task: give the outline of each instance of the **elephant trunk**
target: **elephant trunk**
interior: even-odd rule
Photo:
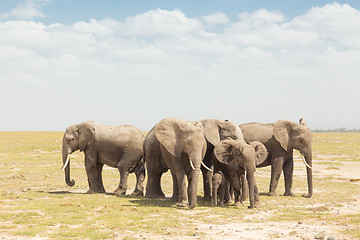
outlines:
[[[197,188],[199,176],[200,170],[200,166],[196,167],[195,170],[193,170],[193,173],[190,184],[189,204],[189,208],[192,209],[196,207],[197,201]]]
[[[188,198],[189,204],[189,208],[192,209],[196,207],[197,201],[197,189],[199,176],[201,163],[202,159],[198,154],[195,154],[189,157],[190,165],[192,166],[191,172],[192,170],[191,178],[189,182],[189,187],[188,185],[189,191],[188,190],[189,195]]]
[[[250,204],[249,208],[254,208],[255,206],[255,172],[255,168],[251,167],[248,167],[246,173],[246,178],[248,183],[249,195]]]
[[[303,197],[309,198],[312,197],[313,191],[313,183],[312,168],[306,167],[307,171],[307,177],[308,189],[308,193],[307,195],[303,195]],[[305,160],[310,167],[312,167],[312,153],[308,154],[307,154],[303,157],[305,157]]]
[[[63,168],[65,171],[65,181],[68,186],[74,186],[75,184],[75,182],[72,178],[70,181],[70,158],[69,160],[70,155],[66,141],[64,139],[63,144],[62,152],[63,166],[64,164]]]

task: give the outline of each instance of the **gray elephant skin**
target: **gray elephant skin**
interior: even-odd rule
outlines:
[[[239,206],[239,197],[241,190],[241,182],[240,177],[245,175],[247,180],[249,194],[250,204],[249,208],[260,207],[259,193],[258,192],[255,176],[256,165],[261,165],[267,157],[268,153],[264,145],[259,142],[255,141],[248,143],[240,139],[235,140],[231,139],[227,139],[219,142],[214,149],[214,165],[215,173],[221,171],[224,176],[225,184],[231,183],[235,190],[235,200],[235,204]],[[217,185],[213,185],[213,191],[212,202],[215,206],[216,198],[216,191]],[[224,197],[220,195],[220,198],[223,202]]]
[[[170,169],[173,180],[173,194],[172,199],[178,202],[177,207],[187,207],[194,208],[197,203],[197,189],[200,167],[206,151],[206,141],[204,137],[202,123],[196,123],[192,124],[188,122],[173,118],[168,118],[162,120],[153,127],[147,135],[144,142],[145,161],[148,178],[146,186],[146,197],[151,198],[164,197],[165,195],[161,188],[161,177],[163,173]],[[188,190],[186,184],[186,176],[188,180]]]
[[[224,200],[227,184],[228,186],[227,180],[224,175],[221,171],[217,171],[213,174],[212,179],[212,199],[211,206],[213,207],[217,206],[218,202],[218,198],[220,198],[219,201],[220,206],[223,207],[224,205]]]
[[[267,124],[255,123],[249,123],[240,125],[244,138],[246,142],[258,141],[265,145],[269,154],[266,160],[256,167],[260,167],[271,166],[271,177],[268,195],[273,196],[277,195],[276,190],[281,173],[283,171],[285,183],[285,196],[294,196],[292,189],[294,164],[293,157],[293,150],[295,149],[299,151],[304,158],[304,161],[307,166],[306,168],[307,172],[308,194],[302,196],[309,198],[312,196],[313,192],[312,161],[312,136],[310,128],[307,127],[304,119],[300,119],[299,124],[286,120],[280,120],[274,123]]]
[[[237,124],[227,120],[209,119],[205,119],[201,121],[204,128],[204,134],[207,144],[207,150],[203,162],[208,168],[213,168],[213,156],[214,146],[222,140],[227,139],[243,139],[243,136],[239,127]],[[202,166],[201,169],[203,177],[204,199],[209,201],[211,200],[212,184],[212,178],[213,172],[209,170]]]
[[[102,171],[104,164],[114,168],[118,168],[120,175],[120,182],[118,188],[113,192],[117,195],[125,195],[127,188],[127,181],[129,173],[135,172],[137,180],[135,189],[133,195],[143,196],[143,183],[145,176],[145,172],[143,156],[143,144],[145,137],[143,133],[138,129],[130,125],[123,125],[115,127],[95,123],[92,121],[88,121],[69,126],[64,133],[62,149],[63,168],[65,171],[65,180],[68,186],[74,186],[75,180],[70,180],[70,154],[77,150],[84,152],[85,158],[85,167],[87,175],[89,187],[88,193],[104,193],[105,189],[103,185],[102,176]]]

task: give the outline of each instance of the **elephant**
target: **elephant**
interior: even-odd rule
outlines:
[[[249,193],[250,204],[249,208],[256,208],[261,206],[255,176],[256,165],[262,164],[268,156],[267,150],[262,143],[255,141],[248,143],[240,139],[235,140],[231,139],[224,139],[214,146],[214,168],[216,173],[220,171],[223,173],[225,180],[225,184],[230,183],[235,191],[235,205],[239,205],[239,200],[241,189],[241,176],[246,175]],[[216,198],[213,194],[212,198],[214,203]],[[224,197],[220,195],[220,199],[224,200]]]
[[[285,183],[285,196],[295,196],[292,190],[293,176],[293,149],[298,150],[301,154],[307,170],[308,195],[303,194],[302,196],[308,198],[312,197],[313,191],[312,162],[312,134],[310,128],[306,125],[306,121],[303,117],[298,124],[294,122],[286,120],[279,120],[274,123],[267,124],[255,123],[249,123],[240,125],[245,141],[249,142],[254,141],[258,141],[264,144],[269,153],[267,159],[262,163],[257,165],[257,167],[263,167],[271,165],[271,177],[268,196],[277,196],[276,190],[281,173],[281,169],[283,171]]]
[[[178,202],[177,207],[188,207],[191,209],[195,207],[197,203],[197,189],[200,167],[206,151],[206,141],[204,137],[202,123],[196,123],[193,124],[176,118],[166,118],[157,123],[150,131],[147,135],[144,142],[144,150],[145,162],[148,178],[146,186],[146,192],[145,197],[152,198],[161,197],[165,196],[161,188],[161,177],[163,173],[170,169],[173,181],[173,194],[172,199]],[[187,176],[188,182],[188,192],[187,190],[185,176]]]
[[[204,165],[201,166],[201,169],[203,177],[204,199],[211,201],[212,184],[211,184],[213,172],[208,169],[213,168],[213,154],[214,146],[222,140],[230,138],[235,140],[238,139],[243,139],[243,135],[239,127],[236,123],[226,120],[210,119],[205,119],[201,121],[204,128],[204,136],[207,142],[207,150],[203,161]]]
[[[119,196],[126,194],[128,177],[129,173],[135,173],[137,180],[135,189],[132,195],[143,196],[144,189],[143,184],[145,176],[145,170],[143,156],[143,144],[145,136],[140,130],[130,125],[123,125],[115,127],[95,123],[92,121],[88,121],[70,126],[66,129],[63,137],[62,152],[63,166],[62,170],[65,170],[65,181],[68,186],[75,186],[75,181],[70,179],[70,154],[77,150],[84,152],[85,158],[85,166],[89,187],[88,193],[105,193],[105,189],[103,185],[102,176],[102,171],[104,164],[118,169],[120,174],[120,182],[118,187],[114,193]]]
[[[225,189],[227,184],[226,183],[226,179],[224,175],[221,171],[218,171],[214,173],[212,177],[212,201],[211,206],[213,207],[217,206],[218,200],[218,196],[220,197],[220,201],[219,202],[221,207],[225,206],[224,205]]]

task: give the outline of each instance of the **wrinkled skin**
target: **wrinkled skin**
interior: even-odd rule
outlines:
[[[225,183],[230,182],[235,190],[235,204],[239,206],[239,194],[241,190],[241,182],[240,177],[245,174],[246,176],[249,192],[250,205],[249,208],[260,207],[260,201],[256,183],[255,174],[256,165],[263,163],[267,156],[267,151],[264,145],[259,142],[252,142],[249,144],[242,140],[226,139],[215,145],[214,152],[214,158],[215,174],[220,171],[224,174],[225,179]],[[220,199],[224,200],[224,197],[220,195]],[[213,203],[215,200],[213,195],[213,197]]]
[[[281,173],[283,171],[285,183],[285,196],[294,196],[292,190],[294,161],[293,160],[293,150],[296,149],[304,156],[305,160],[310,167],[312,167],[312,136],[310,128],[307,127],[304,119],[300,119],[300,123],[298,124],[294,122],[285,120],[280,120],[275,123],[269,124],[251,123],[240,125],[240,127],[243,133],[245,141],[249,142],[252,141],[258,141],[264,144],[267,149],[269,154],[265,162],[256,166],[259,167],[271,166],[271,177],[268,196],[277,196],[276,190]],[[313,195],[313,188],[312,169],[306,166],[307,172],[308,194],[302,196],[309,198]]]
[[[203,133],[203,128],[200,122],[193,124],[174,118],[168,118],[161,121],[152,128],[146,137],[144,143],[145,160],[148,177],[145,196],[151,198],[164,197],[165,195],[161,188],[161,177],[163,173],[170,169],[173,180],[173,194],[172,199],[178,202],[177,207],[187,207],[194,208],[197,203],[197,187],[201,163],[206,151],[206,142]],[[188,190],[186,184],[186,176],[188,180]],[[191,167],[191,162],[194,168]]]
[[[213,168],[213,154],[214,146],[222,140],[227,139],[243,139],[243,136],[239,127],[237,124],[230,121],[224,120],[210,119],[206,119],[201,121],[204,127],[204,134],[207,144],[207,150],[203,161],[205,165],[209,168]],[[203,177],[204,199],[209,201],[211,200],[212,184],[212,178],[213,172],[208,170],[201,165],[201,169]]]
[[[87,175],[89,187],[88,193],[105,193],[102,178],[102,171],[104,164],[118,169],[120,174],[120,182],[118,187],[114,192],[118,195],[125,195],[127,188],[127,181],[129,173],[135,173],[137,178],[136,186],[133,195],[143,195],[143,183],[145,176],[145,171],[143,157],[143,142],[145,138],[144,134],[138,129],[129,125],[124,125],[116,127],[112,127],[95,123],[91,121],[88,121],[68,127],[64,133],[62,151],[63,164],[65,164],[67,157],[72,153],[77,150],[84,152],[85,158],[85,167]],[[74,186],[75,180],[70,180],[70,161],[65,168],[65,180],[68,186]]]

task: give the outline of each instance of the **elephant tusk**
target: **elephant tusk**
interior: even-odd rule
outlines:
[[[192,159],[189,159],[191,168],[194,170],[195,170],[195,168],[191,160]]]
[[[67,157],[66,161],[62,168],[61,169],[62,172],[66,167],[68,164],[70,160],[70,154],[68,154]]]
[[[211,171],[212,173],[213,170],[207,167],[203,162],[202,160],[201,162],[202,166],[209,171]]]
[[[312,169],[312,167],[308,165],[304,157],[302,155],[302,159],[304,163],[308,168]]]

